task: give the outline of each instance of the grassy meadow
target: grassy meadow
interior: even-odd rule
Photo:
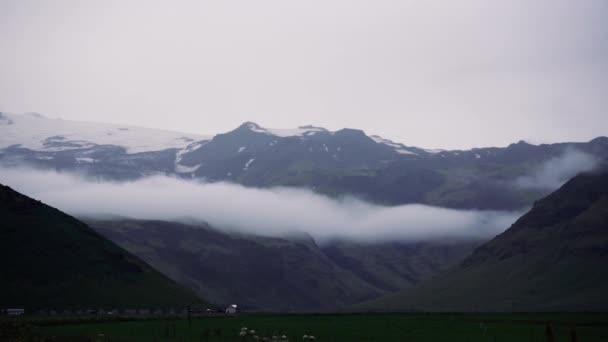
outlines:
[[[254,330],[259,337],[287,336],[289,341],[302,341],[304,335],[314,335],[317,341],[403,341],[432,342],[519,341],[549,341],[546,330],[549,325],[554,342],[579,341],[587,342],[598,341],[608,341],[608,314],[486,314],[482,315],[466,314],[362,314],[358,315],[244,315],[225,317],[192,318],[190,325],[187,319],[168,319],[92,322],[34,322],[32,331],[38,336],[54,341],[117,341],[150,342],[173,341],[185,342],[204,341],[255,341],[252,337],[239,337],[242,326]]]

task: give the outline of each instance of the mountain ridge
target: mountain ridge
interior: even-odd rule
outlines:
[[[153,175],[165,175],[211,182],[231,182],[254,188],[293,187],[305,188],[332,197],[353,196],[381,205],[396,205],[416,203],[459,209],[517,210],[530,206],[534,200],[548,194],[553,188],[512,186],[521,178],[533,174],[555,159],[565,158],[572,150],[598,161],[608,160],[608,137],[599,137],[587,142],[532,145],[521,141],[502,148],[476,148],[469,150],[439,151],[409,146],[376,136],[367,136],[363,130],[344,129],[333,132],[314,126],[302,126],[298,129],[282,130],[264,128],[252,122],[246,122],[234,130],[201,140],[191,139],[186,141],[174,134],[169,136],[171,143],[158,151],[135,152],[103,140],[99,144],[88,142],[83,132],[76,134],[73,127],[54,130],[45,126],[46,137],[36,143],[50,150],[36,150],[20,144],[18,137],[1,133],[10,125],[0,125],[0,147],[0,166],[11,167],[25,166],[60,171],[77,172],[95,179],[118,181],[129,181]],[[111,131],[96,129],[91,131],[111,134],[108,139],[130,133],[114,126]],[[583,169],[566,170],[559,181],[564,181]],[[27,135],[28,127],[22,127],[22,133]],[[4,122],[11,117],[3,114]],[[30,119],[37,122],[45,119],[35,118]],[[75,135],[79,140],[70,140]]]
[[[17,124],[18,118],[31,118],[38,119],[45,122],[55,122],[69,124],[84,124],[92,126],[100,126],[104,128],[128,131],[130,129],[137,129],[150,131],[151,133],[162,132],[169,132],[175,135],[181,135],[188,139],[200,141],[210,140],[215,136],[222,133],[211,134],[191,133],[155,128],[151,128],[130,124],[120,124],[101,122],[95,122],[56,118],[49,117],[43,114],[33,112],[27,113],[10,113],[0,111],[0,125],[7,126]],[[309,132],[325,132],[334,134],[341,131],[360,131],[371,137],[381,139],[389,143],[406,146],[402,143],[381,136],[376,134],[367,134],[363,129],[350,128],[346,127],[333,131],[327,129],[323,127],[310,124],[301,125],[294,128],[267,128],[252,121],[246,121],[238,126],[234,130],[253,127],[259,132],[278,137],[301,136]],[[505,146],[494,146],[474,147],[462,149],[458,148],[435,148],[411,147],[432,154],[443,152],[467,152],[475,150],[508,148],[515,145],[522,144],[533,146],[549,145],[563,143],[573,143],[592,142],[597,139],[608,139],[608,136],[599,136],[587,141],[573,141],[532,144],[523,139]],[[21,143],[17,142],[13,143],[6,142],[6,136],[4,141],[0,141],[0,149],[6,148]],[[151,148],[146,151],[158,151],[173,148],[169,146],[160,147],[155,150]],[[53,133],[42,137],[41,141],[48,138],[53,138]],[[128,147],[119,144],[117,146]],[[183,149],[186,145],[180,145]],[[100,145],[106,145],[102,143],[97,143]]]
[[[608,286],[608,276],[602,271],[608,258],[608,169],[601,168],[595,171],[579,174],[553,193],[536,202],[531,210],[514,223],[510,228],[476,249],[457,266],[411,290],[357,306],[357,310],[400,311],[605,311],[608,307],[608,297],[605,290]]]

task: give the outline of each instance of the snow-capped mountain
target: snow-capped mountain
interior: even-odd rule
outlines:
[[[255,123],[251,122],[245,122],[242,127],[246,128],[252,131],[278,137],[288,137],[299,136],[299,137],[312,135],[321,132],[330,132],[326,129],[321,127],[316,127],[311,125],[305,126],[301,126],[294,129],[275,129],[263,128]]]
[[[397,144],[385,139],[374,140],[360,130],[348,129],[333,131],[313,126],[305,126],[289,130],[268,129],[251,122],[246,122],[233,131],[217,135],[212,139],[201,144],[189,146],[188,151],[180,151],[178,163],[180,170],[191,170],[193,176],[213,181],[224,180],[236,181],[244,184],[257,186],[261,184],[268,184],[270,174],[276,180],[287,177],[293,179],[297,178],[295,174],[309,167],[338,173],[342,170],[368,170],[381,167],[392,161],[416,158],[427,153],[420,149],[407,147],[401,144]]]
[[[330,131],[322,127],[310,125],[302,126],[292,129],[282,129],[264,128],[253,122],[246,122],[240,127],[243,129],[247,129],[253,132],[281,138],[290,137],[294,137],[309,138],[316,134],[324,134],[335,135],[336,131]],[[400,143],[397,143],[388,139],[385,139],[377,135],[368,136],[377,143],[392,147],[398,154],[407,154],[416,155],[418,151],[431,151],[408,147]]]
[[[194,142],[211,140],[212,136],[178,132],[126,125],[120,125],[104,123],[96,123],[50,118],[38,113],[31,113],[17,114],[0,112],[0,150],[9,147],[18,147],[36,151],[53,152],[86,148],[98,145],[111,145],[125,148],[127,153],[131,154],[136,153],[158,151],[175,148],[182,149],[184,154],[197,145],[189,146]],[[289,129],[264,128],[252,122],[248,122],[242,125],[252,131],[279,138],[292,137],[308,137],[318,133],[336,134],[326,129],[310,125]],[[370,137],[378,143],[393,147],[397,153],[410,154],[417,153],[401,144],[374,135]]]
[[[532,173],[573,148],[601,161],[608,159],[608,138],[600,137],[586,143],[565,143],[545,145],[532,145],[522,141],[504,148],[482,148],[463,151],[431,150],[408,146],[376,135],[368,136],[363,130],[345,129],[334,131],[314,126],[303,126],[293,129],[274,129],[262,127],[252,122],[246,122],[234,130],[211,137],[129,126],[81,122],[46,118],[38,114],[14,114],[0,113],[0,165],[9,166],[27,165],[56,170],[78,171],[93,177],[114,180],[127,180],[158,174],[201,179],[212,182],[225,181],[256,187],[289,186],[302,187],[330,195],[354,195],[372,201],[388,204],[423,203],[457,208],[510,209],[525,207],[551,189],[533,189],[510,186],[517,178]]]
[[[0,113],[0,149],[11,147],[19,147],[37,151],[45,151],[49,152],[82,149],[98,145],[113,145],[125,148],[127,153],[135,153],[157,151],[174,148],[184,148],[194,141],[206,140],[210,137],[193,134],[146,128],[132,126],[84,122],[49,118],[37,113],[16,114]]]

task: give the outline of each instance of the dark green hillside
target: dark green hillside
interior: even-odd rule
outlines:
[[[0,307],[20,307],[58,309],[65,308],[116,307],[152,307],[184,305],[201,302],[195,296],[159,273],[140,260],[99,235],[82,222],[40,202],[20,194],[0,184]]]
[[[533,209],[518,220],[511,228],[480,247],[461,264],[446,274],[435,278],[415,289],[387,297],[361,306],[362,309],[397,311],[407,310],[496,311],[608,311],[608,273],[605,268],[608,263],[608,171],[577,175],[555,192],[535,203]]]

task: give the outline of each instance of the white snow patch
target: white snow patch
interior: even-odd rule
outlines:
[[[264,130],[269,134],[280,137],[303,136],[307,136],[315,134],[321,132],[329,132],[325,128],[312,126],[300,126],[300,127],[289,129],[279,129],[269,128]]]
[[[395,151],[400,154],[407,154],[416,155],[418,154],[414,152],[406,149],[406,147],[402,144],[396,143],[390,140],[381,137],[376,135],[373,135],[369,137],[377,143],[386,145],[394,148]]]
[[[481,155],[477,154],[475,154],[475,158],[478,159],[482,158],[481,157]]]
[[[197,170],[201,165],[189,166],[181,165],[180,163],[184,154],[192,152],[200,148],[208,143],[210,141],[199,141],[201,142],[196,142],[189,145],[185,148],[181,150],[176,153],[175,165],[174,169],[176,173],[191,173]]]
[[[377,143],[385,143],[386,141],[390,142],[390,140],[387,140],[377,135],[373,135],[369,137]]]
[[[21,147],[37,151],[52,151],[71,150],[100,145],[114,145],[124,147],[128,153],[135,153],[151,151],[157,151],[172,148],[184,148],[193,141],[208,140],[207,136],[131,126],[75,121],[49,118],[36,113],[22,114],[2,113],[2,117],[9,121],[13,124],[0,125],[0,149],[13,145],[21,145]],[[55,137],[54,141],[61,143],[70,143],[76,146],[50,146],[44,144],[45,140]]]
[[[239,153],[240,153],[246,149],[246,147],[239,147],[238,152]]]
[[[324,145],[323,143],[323,146],[326,152],[329,152],[328,148],[325,143]]]
[[[422,149],[426,152],[431,154],[435,154],[440,153],[445,151],[446,150],[438,149]]]
[[[407,154],[416,155],[418,154],[411,151],[403,149],[395,149],[396,152],[400,154]]]
[[[36,159],[43,160],[50,160],[54,159],[53,157],[49,156],[37,156]]]
[[[179,164],[175,164],[175,172],[178,173],[192,173],[196,171],[201,165],[200,164],[192,166],[187,166]]]
[[[247,170],[252,162],[256,159],[254,158],[253,158],[249,160],[245,165],[243,169],[243,170]]]
[[[78,162],[83,163],[94,163],[96,160],[92,158],[84,157],[79,157],[75,158]]]
[[[176,170],[179,168],[187,168],[192,166],[188,166],[180,165],[178,164],[182,161],[182,157],[187,153],[193,152],[206,145],[209,141],[210,140],[205,140],[207,141],[199,141],[186,146],[186,148],[179,150],[175,155],[175,172],[179,172]]]
[[[250,130],[255,132],[260,133],[271,135],[279,137],[306,136],[312,135],[321,132],[330,132],[324,128],[312,126],[302,126],[295,128],[288,129],[266,128],[261,127],[254,123],[248,123],[246,127]]]
[[[269,132],[265,129],[253,123],[248,123],[246,127],[252,131],[259,133],[269,134]]]
[[[200,148],[208,143],[210,141],[206,140],[208,141],[201,141],[193,143],[182,149],[176,153],[176,163],[180,162],[184,154],[192,152],[199,149]]]

